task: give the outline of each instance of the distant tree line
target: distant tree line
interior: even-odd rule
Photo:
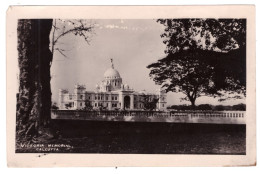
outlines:
[[[229,105],[217,105],[203,104],[195,106],[195,110],[199,110],[208,111],[206,110],[215,111],[232,111],[230,110],[235,111],[246,111],[246,104],[240,103],[242,104],[231,105],[233,106]],[[190,105],[173,105],[168,107],[167,108],[167,109],[180,110],[180,111],[187,110],[194,110],[194,108]]]

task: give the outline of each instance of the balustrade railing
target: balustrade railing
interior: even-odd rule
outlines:
[[[193,118],[204,117],[202,118],[212,117],[233,118],[244,118],[245,116],[245,111],[92,111],[72,110],[52,110],[52,114],[57,115],[61,115],[65,117],[68,116],[92,117],[99,116],[111,116],[115,117],[124,116],[136,116],[155,117],[185,117],[189,116]]]
[[[173,122],[180,123],[205,123],[228,124],[246,124],[246,111],[93,111],[71,110],[52,110],[52,119],[56,119],[79,120],[87,120],[110,121],[125,121],[148,122],[170,122],[175,123]]]

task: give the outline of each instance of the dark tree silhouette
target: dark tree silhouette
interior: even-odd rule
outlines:
[[[213,95],[216,93],[213,87],[213,68],[207,64],[197,58],[197,54],[191,54],[187,51],[182,51],[174,54],[173,56],[160,60],[156,63],[149,65],[148,68],[152,68],[150,75],[156,83],[162,85],[163,88],[166,88],[166,92],[170,91],[175,92],[181,92],[187,96],[181,99],[190,101],[193,107],[197,98],[203,95]]]
[[[72,107],[72,103],[66,103],[65,106],[66,109],[70,109]]]
[[[234,105],[232,106],[232,110],[246,111],[246,105],[241,103],[241,104]]]
[[[212,110],[212,106],[208,104],[201,104],[197,106],[197,110]]]
[[[53,110],[58,110],[60,108],[58,107],[56,102],[53,102],[51,108]]]
[[[50,121],[51,98],[50,81],[50,66],[52,55],[49,49],[49,37],[52,26],[52,20],[44,20],[22,19],[18,21],[18,59],[20,72],[19,77],[19,93],[17,99],[17,116],[16,121],[17,139],[31,139],[38,136],[38,132],[39,128],[44,127],[49,125]]]
[[[65,55],[60,47],[56,47],[60,38],[70,33],[83,37],[88,42],[89,37],[88,32],[92,32],[93,26],[87,26],[83,20],[64,21],[62,25],[56,26],[56,20],[48,19],[20,19],[18,22],[18,26],[17,30],[18,34],[18,59],[20,72],[19,77],[19,93],[17,96],[17,105],[16,124],[17,140],[19,141],[28,140],[37,141],[36,137],[44,134],[44,132],[49,132],[48,134],[55,132],[52,128],[50,111],[51,109],[51,104],[50,69],[53,58],[54,51],[56,50]],[[51,43],[50,40],[50,35],[53,28]],[[70,27],[65,26],[69,22],[71,23]],[[51,44],[51,51],[50,47]]]
[[[221,105],[216,105],[214,109],[214,110],[219,111],[224,111],[225,110],[225,106]]]
[[[156,106],[159,100],[158,98],[154,98],[151,100],[149,95],[145,95],[145,94],[140,98],[143,98],[139,101],[143,104],[143,108],[146,110],[147,110],[151,111],[156,109]]]
[[[245,111],[246,109],[246,105],[241,103],[242,104],[232,105],[234,106],[226,105],[213,105],[205,104],[201,104],[197,106],[196,105],[196,110],[211,111],[209,110],[220,111],[232,111],[236,110],[241,111]],[[193,108],[192,108],[188,105],[174,105],[167,107],[167,109],[171,109],[183,111],[188,110],[195,109]]]
[[[232,50],[239,48],[241,49],[245,49],[246,41],[246,19],[160,19],[156,21],[165,26],[165,32],[160,36],[165,39],[163,40],[167,47],[164,53],[174,53],[183,50],[198,48],[210,50],[217,50],[226,52]]]
[[[243,94],[246,94],[246,19],[160,19],[157,21],[165,26],[165,31],[161,36],[164,40],[166,47],[165,53],[168,55],[165,58],[158,60],[158,62],[148,65],[151,70],[150,75],[157,84],[163,85],[167,91],[182,92],[187,96],[183,100],[189,100],[194,107],[195,103],[195,100],[202,95],[215,96],[222,96],[223,92]]]
[[[88,111],[93,110],[93,106],[91,104],[90,100],[87,99],[83,102],[85,103],[85,107],[82,109]]]

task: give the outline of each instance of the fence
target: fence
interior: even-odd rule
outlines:
[[[206,123],[227,124],[246,124],[246,111],[164,111],[166,112],[160,111],[95,111],[61,110],[52,110],[52,119],[63,119],[80,120],[103,121],[118,121],[141,122],[166,122],[189,123]]]

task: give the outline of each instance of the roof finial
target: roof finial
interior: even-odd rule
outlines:
[[[112,69],[114,69],[113,58],[111,58],[111,65]]]

